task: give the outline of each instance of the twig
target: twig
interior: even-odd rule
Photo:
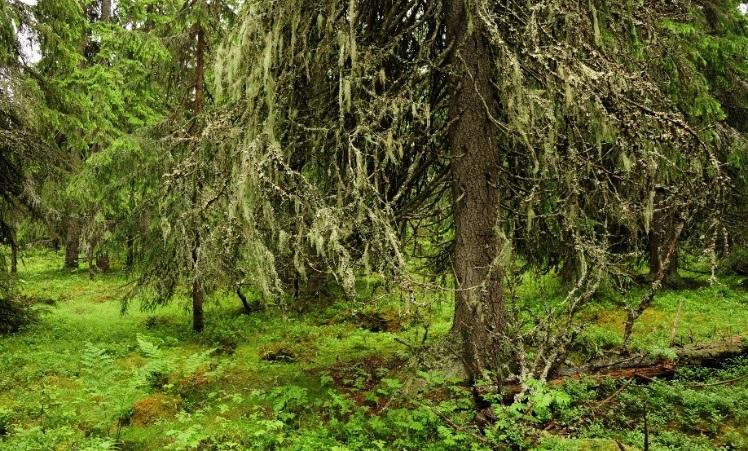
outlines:
[[[683,306],[683,300],[681,299],[679,303],[675,318],[672,327],[669,342],[669,347],[672,347],[674,343],[676,337],[677,331],[678,326],[681,318]]]
[[[739,377],[734,378],[722,381],[711,383],[704,383],[684,384],[684,386],[691,388],[700,388],[711,387],[715,386],[726,385],[748,379],[748,373]]]
[[[629,379],[627,382],[620,387],[613,393],[609,396],[595,405],[594,408],[598,408],[606,404],[612,400],[625,390],[625,389],[633,383],[634,379]]]
[[[482,443],[487,445],[488,440],[480,434],[476,434],[474,431],[467,429],[469,428],[462,427],[456,424],[445,415],[437,410],[428,405],[425,406],[438,416],[444,421],[452,428],[457,431],[461,431],[465,432],[469,434]]]

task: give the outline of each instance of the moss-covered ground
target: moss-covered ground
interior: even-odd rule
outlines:
[[[674,380],[639,385],[628,381],[570,382],[561,387],[540,387],[527,403],[497,409],[498,421],[481,432],[476,424],[469,391],[458,380],[442,373],[421,371],[407,360],[429,329],[427,345],[449,331],[450,303],[447,295],[401,304],[398,296],[370,296],[371,288],[362,282],[362,300],[333,300],[300,313],[292,306],[242,315],[235,295],[217,294],[207,306],[205,333],[193,334],[185,299],[154,311],[140,311],[136,302],[122,315],[120,298],[130,289],[126,275],[117,271],[91,278],[85,269],[73,274],[60,270],[61,257],[47,252],[27,253],[20,267],[19,289],[39,302],[40,321],[20,333],[0,338],[0,449],[134,449],[499,449],[503,447],[551,449],[642,449],[645,417],[651,449],[748,449],[748,361],[737,359],[715,369],[682,369]],[[660,293],[635,328],[634,347],[656,353],[669,353],[675,323],[675,345],[724,339],[748,334],[748,292],[740,290],[737,278],[723,278],[720,283]],[[584,314],[593,324],[581,338],[586,355],[601,354],[619,345],[624,315],[614,301],[602,300]],[[544,289],[529,287],[527,293],[542,296]],[[633,289],[631,299],[641,294]]]

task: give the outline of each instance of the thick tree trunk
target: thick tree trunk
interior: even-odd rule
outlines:
[[[81,232],[79,223],[77,219],[69,219],[66,223],[66,241],[64,269],[69,270],[74,270],[78,269],[79,265],[80,237]]]
[[[650,236],[649,251],[649,269],[650,277],[654,278],[660,271],[664,255],[664,248],[667,243],[667,235],[672,234],[672,230],[663,230],[665,231],[651,232],[653,236]],[[678,249],[676,248],[667,269],[664,283],[668,285],[678,284]]]
[[[446,19],[448,41],[456,45],[451,58],[454,91],[450,107],[450,119],[453,123],[449,133],[449,141],[452,155],[451,168],[453,183],[453,212],[456,231],[456,243],[454,253],[454,273],[456,281],[456,299],[453,327],[463,341],[462,357],[468,376],[474,381],[490,372],[499,385],[502,381],[507,355],[504,348],[506,319],[502,285],[503,269],[496,263],[502,244],[496,228],[499,215],[499,194],[497,186],[500,156],[496,130],[489,115],[498,116],[491,81],[491,57],[487,40],[474,7],[472,11],[466,10],[465,1],[448,2]],[[468,15],[472,15],[473,33],[468,32]]]

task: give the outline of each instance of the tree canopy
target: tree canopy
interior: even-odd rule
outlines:
[[[372,0],[125,1],[40,0],[34,7],[11,1],[2,5],[2,99],[3,151],[0,162],[4,212],[39,207],[30,182],[41,164],[39,146],[50,146],[65,156],[65,177],[41,178],[48,221],[56,241],[66,240],[68,269],[78,267],[79,244],[85,244],[90,267],[107,270],[109,254],[124,252],[136,284],[130,295],[151,309],[189,291],[196,330],[203,330],[203,301],[217,291],[255,291],[268,303],[281,302],[324,279],[353,297],[359,277],[375,274],[400,291],[455,290],[454,336],[470,378],[492,377],[495,381],[545,379],[563,362],[583,323],[577,316],[602,288],[623,293],[637,282],[640,263],[649,262],[652,295],[627,307],[627,332],[658,290],[677,270],[680,249],[718,261],[730,246],[739,244],[745,210],[746,19],[737,2],[568,2]],[[569,290],[565,302],[528,302],[518,292],[524,274],[556,273]],[[39,46],[39,62],[25,63],[18,30],[33,36]],[[8,218],[1,227],[8,241],[16,228]]]

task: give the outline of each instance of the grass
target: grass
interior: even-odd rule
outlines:
[[[44,252],[28,254],[20,267],[19,284],[24,294],[48,301],[41,321],[23,332],[0,338],[0,450],[41,449],[333,449],[487,449],[499,443],[530,443],[545,449],[618,449],[615,440],[627,445],[641,444],[636,407],[647,395],[656,410],[657,447],[667,450],[670,442],[702,447],[744,444],[740,427],[748,425],[743,415],[724,421],[734,411],[717,401],[731,395],[739,406],[748,407],[748,389],[741,383],[688,392],[677,380],[645,393],[635,387],[621,392],[620,404],[609,415],[588,411],[595,400],[618,388],[589,385],[564,388],[573,395],[571,405],[554,405],[547,433],[537,434],[526,428],[533,424],[527,414],[506,413],[494,428],[494,445],[479,436],[474,426],[469,392],[455,380],[402,365],[408,349],[401,342],[415,342],[422,337],[424,324],[429,324],[431,338],[449,331],[450,299],[416,310],[390,296],[379,297],[377,302],[341,301],[302,315],[276,309],[240,316],[238,300],[229,294],[215,296],[206,308],[207,328],[201,336],[192,333],[186,298],[153,312],[138,311],[136,304],[123,316],[119,299],[128,288],[124,274],[116,272],[91,279],[85,270],[72,274],[59,270],[60,257]],[[634,346],[655,351],[668,348],[673,322],[681,302],[684,309],[676,331],[677,342],[705,341],[748,333],[748,315],[740,315],[748,301],[735,280],[725,279],[723,284],[660,294],[635,329]],[[585,312],[585,319],[595,322],[581,338],[588,354],[618,346],[624,317],[611,301],[602,300]],[[680,415],[710,415],[695,429],[685,422],[667,423],[667,406],[680,410]],[[738,363],[732,373],[684,374],[683,380],[716,380],[748,370],[748,364]],[[543,296],[547,289],[542,281],[524,287],[529,296]],[[360,327],[371,316],[388,326],[376,332]],[[371,284],[363,284],[361,298],[372,298]],[[640,294],[635,290],[628,295],[632,302]]]
[[[190,316],[184,298],[154,312],[141,312],[135,306],[122,316],[119,298],[127,289],[125,277],[118,273],[90,278],[85,269],[73,274],[58,270],[59,261],[43,254],[26,258],[19,274],[21,290],[28,295],[50,300],[54,305],[45,309],[42,322],[20,334],[2,338],[0,364],[0,408],[13,413],[14,432],[0,442],[0,448],[9,449],[38,437],[38,442],[62,449],[80,446],[86,435],[118,436],[119,440],[136,449],[152,449],[176,442],[172,429],[188,422],[178,409],[168,409],[160,391],[137,383],[141,373],[153,359],[144,354],[138,342],[139,338],[159,347],[159,359],[172,369],[179,369],[192,357],[209,352],[205,367],[186,375],[175,371],[166,378],[167,392],[196,390],[201,393],[179,393],[179,398],[207,398],[189,400],[199,408],[189,414],[190,421],[207,430],[228,418],[239,419],[256,410],[258,402],[245,394],[255,390],[271,390],[278,387],[299,386],[312,395],[323,393],[319,373],[346,362],[359,362],[373,356],[387,360],[403,348],[394,342],[395,334],[369,332],[348,323],[324,324],[320,314],[306,320],[294,315],[267,312],[247,316],[238,314],[238,301],[227,296],[219,296],[205,308],[208,325],[203,335],[194,335],[190,329]],[[107,357],[100,362],[101,367],[85,368],[86,351],[99,350]],[[274,362],[263,360],[263,355],[283,349],[294,356],[292,362]],[[141,415],[134,425],[117,429],[122,416]],[[193,388],[191,378],[205,378]],[[153,402],[154,390],[160,401]]]

